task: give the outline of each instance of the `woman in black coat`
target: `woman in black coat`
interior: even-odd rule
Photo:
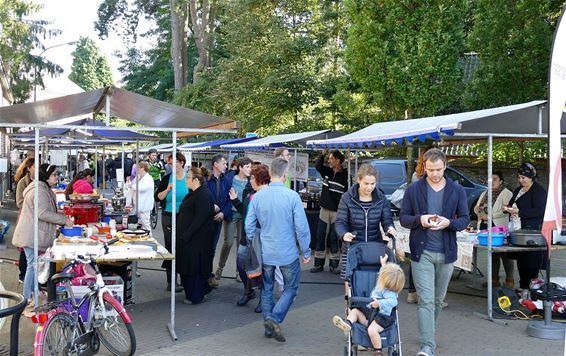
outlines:
[[[214,209],[210,192],[206,187],[203,173],[200,168],[194,167],[187,172],[186,185],[192,192],[184,198],[179,210],[179,216],[176,229],[177,243],[176,268],[181,277],[185,293],[184,304],[197,304],[203,301],[204,297],[209,291],[208,279],[212,272],[214,229],[213,219]]]
[[[518,178],[520,186],[514,190],[513,194],[508,207],[503,207],[503,211],[511,214],[511,218],[515,218],[519,217],[521,220],[521,229],[535,230],[540,231],[543,223],[547,197],[547,193],[542,186],[535,181],[536,173],[535,167],[529,163],[523,163],[518,171]],[[517,258],[517,266],[520,278],[520,289],[528,289],[531,279],[537,278],[540,269],[546,269],[547,260],[545,251],[534,251],[532,252],[520,252],[513,254],[513,258]]]
[[[362,164],[358,170],[357,183],[352,186],[348,191],[342,195],[338,208],[336,221],[335,225],[336,233],[344,242],[342,246],[342,264],[341,277],[345,280],[346,255],[350,243],[363,242],[383,242],[380,230],[380,224],[384,231],[395,234],[394,224],[391,213],[390,204],[384,194],[377,188],[378,174],[377,170],[370,164]]]

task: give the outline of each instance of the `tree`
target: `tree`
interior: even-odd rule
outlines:
[[[346,61],[356,81],[360,83],[364,91],[374,99],[378,107],[382,110],[384,118],[391,119],[420,117],[441,113],[459,101],[462,87],[462,71],[458,64],[464,48],[464,24],[467,0],[457,0],[449,2],[438,0],[423,2],[388,0],[371,1],[365,0],[347,0],[346,5],[351,21],[347,43]]]
[[[27,18],[40,10],[42,6],[36,5],[29,1],[17,0],[5,0],[0,2],[0,88],[4,98],[9,104],[23,102],[29,98],[34,85],[44,85],[40,74],[45,71],[52,75],[60,74],[63,70],[60,66],[31,53],[34,49],[45,50],[40,40],[44,38],[50,38],[60,34],[60,30],[50,30],[46,29],[48,22],[41,20],[31,20]]]
[[[92,39],[85,37],[81,37],[78,42],[75,51],[73,51],[73,61],[71,71],[69,78],[84,90],[92,90],[107,86],[113,83],[111,70],[107,60],[100,52],[96,44]]]
[[[546,97],[548,69],[551,46],[557,18],[564,4],[564,0],[537,0],[503,1],[477,0],[475,4],[472,29],[468,37],[468,49],[479,57],[479,64],[475,70],[471,82],[467,85],[464,100],[467,109],[472,110],[519,103]]]

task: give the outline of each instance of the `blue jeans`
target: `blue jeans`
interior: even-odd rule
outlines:
[[[34,285],[35,276],[34,263],[34,248],[24,247],[24,252],[26,256],[27,264],[26,274],[24,279],[23,292],[24,297],[28,300],[31,298],[35,290]]]
[[[262,299],[261,301],[264,320],[271,319],[278,323],[282,323],[296,297],[298,290],[300,278],[300,263],[298,258],[293,262],[284,266],[279,266],[283,276],[284,285],[284,289],[277,303],[274,302],[273,297],[273,292],[275,277],[275,272],[276,266],[263,264],[263,288],[261,294]]]
[[[422,254],[419,262],[411,261],[413,278],[418,296],[418,302],[417,313],[420,336],[420,341],[421,347],[428,346],[434,351],[436,346],[435,341],[435,335],[436,323],[442,308],[442,304],[444,300],[453,270],[453,263],[445,264],[445,254],[424,250]]]
[[[247,290],[248,281],[247,274],[245,270],[245,266],[248,250],[248,245],[241,245],[239,244],[238,246],[236,263],[237,269],[237,271],[239,274],[244,287],[246,293],[251,292]]]

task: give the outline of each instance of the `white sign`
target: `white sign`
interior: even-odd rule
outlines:
[[[117,168],[116,171],[116,176],[117,182],[124,182],[124,169],[120,168]]]
[[[295,152],[291,150],[290,165],[290,177],[293,181],[295,178],[299,181],[306,181],[308,178],[308,153],[297,153],[296,162],[297,162],[295,166]],[[246,156],[250,158],[253,162],[260,162],[270,167],[273,160],[273,152],[261,152],[249,151],[251,152],[246,152]]]
[[[7,173],[8,171],[8,159],[6,158],[1,158],[0,161],[0,173]]]

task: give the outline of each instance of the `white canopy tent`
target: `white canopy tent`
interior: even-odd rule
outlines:
[[[252,150],[260,150],[272,148],[283,147],[292,143],[304,146],[306,146],[307,139],[322,140],[331,138],[342,134],[328,130],[311,131],[309,132],[286,134],[274,135],[261,138],[252,141],[232,144],[221,145],[220,148],[231,151]]]
[[[488,190],[488,201],[491,201],[492,189],[492,158],[493,138],[546,139],[548,134],[548,114],[547,101],[540,100],[525,103],[469,112],[416,119],[377,123],[363,129],[335,139],[323,140],[310,140],[306,143],[311,147],[338,148],[350,148],[377,147],[394,143],[401,144],[405,142],[424,141],[428,138],[449,142],[453,140],[475,140],[486,137],[488,145],[488,170],[487,174]],[[488,298],[487,307],[489,320],[493,320],[492,299],[492,279],[488,277]],[[492,236],[490,227],[488,235],[488,276],[492,276]],[[488,226],[492,226],[492,206],[488,204]],[[561,135],[566,134],[566,125],[562,121],[561,126]],[[562,120],[566,115],[563,113]]]
[[[39,157],[40,129],[84,129],[84,126],[75,125],[51,124],[52,121],[80,115],[94,115],[104,110],[106,117],[106,126],[90,126],[87,130],[122,131],[125,128],[110,127],[110,115],[143,125],[143,127],[127,127],[129,131],[137,132],[142,131],[159,131],[172,133],[172,151],[175,156],[177,149],[177,132],[202,133],[236,133],[233,129],[238,127],[234,121],[185,108],[130,92],[126,90],[111,86],[86,92],[30,103],[18,104],[0,108],[0,127],[9,128],[22,128],[26,127],[34,129],[35,151],[35,162],[40,162]],[[34,231],[34,255],[37,262],[39,233],[38,226],[38,180],[34,180],[35,184]],[[172,287],[171,296],[171,317],[170,322],[167,326],[173,340],[178,340],[175,330],[175,291]],[[176,214],[172,214],[172,254],[176,255]],[[176,205],[176,180],[173,180],[173,194],[172,205],[174,210]],[[37,273],[36,279],[35,301],[38,305]],[[176,275],[175,264],[173,263],[171,272],[173,280]],[[39,176],[39,164],[35,164],[35,177]],[[176,166],[174,164],[172,174],[175,175]]]

